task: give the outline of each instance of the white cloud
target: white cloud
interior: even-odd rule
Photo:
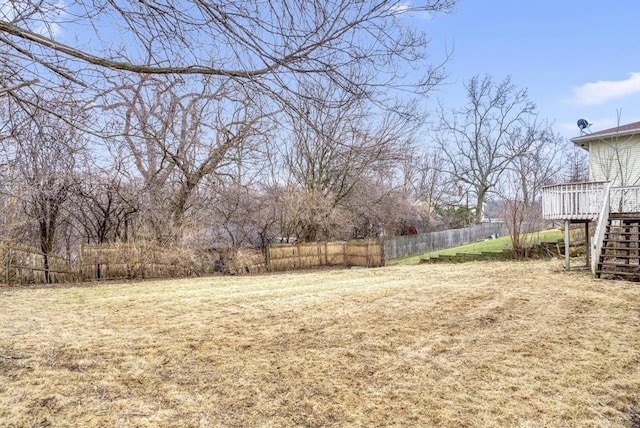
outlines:
[[[600,81],[587,83],[583,85],[573,89],[573,96],[569,99],[565,103],[583,106],[589,106],[601,104],[610,100],[622,98],[633,94],[640,93],[640,72],[631,72],[627,80],[611,81]]]
[[[392,6],[391,6],[390,10],[394,15],[398,15],[406,13],[410,11],[412,7],[410,3],[409,3],[403,2],[405,3],[398,3]]]
[[[413,17],[417,17],[428,20],[433,20],[433,13],[428,10],[423,10],[419,7],[414,6],[410,1],[405,1],[403,2],[399,2],[391,6],[389,10],[393,15],[407,15]]]

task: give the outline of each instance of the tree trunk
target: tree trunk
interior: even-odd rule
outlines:
[[[474,220],[475,224],[481,224],[483,219],[484,212],[483,210],[484,204],[486,197],[487,189],[483,188],[478,193],[476,205],[476,209],[475,216]]]

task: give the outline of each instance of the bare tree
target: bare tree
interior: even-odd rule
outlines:
[[[91,166],[99,171],[94,173],[88,169],[82,173],[82,179],[76,187],[72,200],[71,214],[75,217],[78,229],[82,231],[82,241],[88,244],[100,244],[119,241],[127,241],[129,230],[132,224],[134,215],[137,210],[130,202],[132,196],[127,194],[127,183],[123,183],[124,177],[100,171],[96,166]]]
[[[304,117],[294,116],[292,120],[292,138],[285,154],[285,159],[291,183],[304,191],[308,213],[300,217],[308,221],[299,233],[299,238],[308,241],[316,240],[321,229],[332,223],[331,218],[343,202],[353,191],[357,184],[366,178],[378,174],[393,174],[400,160],[404,158],[409,150],[415,124],[405,117],[390,113],[377,116],[358,99],[340,89],[309,87],[306,92],[309,96],[301,101],[298,109],[305,112]]]
[[[330,0],[318,3],[299,0],[243,0],[235,1],[169,0],[129,2],[66,0],[8,0],[0,9],[0,94],[27,111],[53,118],[64,130],[71,126],[93,136],[117,156],[115,165],[100,164],[101,168],[114,168],[119,178],[89,176],[74,198],[76,225],[86,240],[112,240],[135,232],[130,225],[135,219],[141,231],[151,225],[154,237],[177,239],[190,219],[202,219],[201,213],[193,213],[210,195],[202,191],[202,183],[213,175],[228,176],[216,182],[225,184],[213,194],[233,196],[226,212],[256,218],[264,237],[273,224],[273,217],[253,206],[252,196],[260,189],[234,179],[231,170],[240,164],[245,169],[248,152],[272,156],[260,140],[273,111],[285,111],[300,132],[315,133],[315,144],[329,143],[334,151],[326,162],[309,151],[298,172],[320,160],[333,179],[308,192],[323,208],[328,202],[334,214],[316,218],[323,230],[343,220],[339,204],[346,199],[360,178],[374,170],[388,168],[394,144],[404,144],[399,138],[407,129],[397,113],[412,114],[412,109],[396,104],[399,89],[415,94],[425,94],[443,78],[441,66],[428,57],[427,36],[414,30],[411,14],[449,12],[456,0],[428,0],[414,6],[397,1]],[[90,122],[33,95],[44,89],[60,100],[79,88],[87,99],[106,108]],[[347,93],[360,109],[341,118],[333,98],[308,91],[309,86]],[[322,120],[318,122],[306,114],[305,103],[311,103]],[[381,120],[377,123],[366,116],[373,110]],[[333,117],[340,122],[332,130],[328,123]],[[76,163],[59,167],[77,169]],[[338,171],[350,165],[348,174]],[[69,189],[62,205],[67,206]],[[299,178],[291,181],[302,187]],[[79,132],[72,139],[81,141]],[[167,218],[174,227],[167,229]]]
[[[476,204],[475,215],[475,222],[480,223],[483,217],[483,206],[489,194],[499,182],[501,176],[515,158],[526,149],[526,140],[514,138],[514,134],[525,128],[535,115],[535,105],[530,101],[526,90],[517,88],[508,77],[498,83],[490,76],[481,77],[475,76],[465,86],[467,94],[467,105],[451,112],[440,111],[440,125],[436,140],[441,151],[447,158],[452,177],[470,188]]]
[[[57,248],[60,225],[65,222],[67,204],[77,182],[76,165],[84,151],[84,140],[76,129],[67,125],[37,109],[25,110],[19,105],[13,104],[14,110],[9,118],[11,125],[11,135],[4,140],[4,146],[21,186],[19,195],[24,214],[33,221],[32,233],[43,256],[46,282],[50,282],[49,257]],[[70,114],[82,115],[83,113],[75,110],[73,101],[47,100],[52,109],[65,110]]]
[[[21,215],[20,197],[23,187],[18,175],[15,170],[16,166],[12,157],[8,159],[6,157],[8,154],[3,146],[2,155],[2,160],[0,170],[0,240],[3,244],[17,242],[21,237],[21,232],[26,228],[24,216]]]
[[[294,185],[290,185],[280,189],[276,200],[278,205],[278,224],[281,237],[288,241],[292,238],[306,242],[318,240],[324,240],[345,238],[337,231],[340,226],[346,228],[348,236],[353,223],[343,216],[344,211],[332,204],[332,200],[326,197],[318,191],[306,190]]]
[[[353,225],[351,234],[353,238],[377,238],[383,236],[392,236],[411,233],[416,233],[422,219],[420,207],[403,189],[397,181],[398,177],[390,177],[369,175],[356,184],[356,188],[344,203],[345,211],[350,214]]]
[[[523,238],[528,233],[539,231],[542,225],[541,195],[543,186],[554,183],[558,178],[562,170],[560,136],[556,135],[547,123],[538,123],[534,122],[527,127],[520,129],[512,134],[512,138],[522,140],[518,144],[527,148],[514,157],[499,186],[499,194],[503,205],[504,215],[503,219],[509,231],[513,248],[518,255],[522,255],[527,243]]]
[[[266,192],[254,183],[243,184],[230,180],[217,180],[206,188],[210,193],[206,200],[208,207],[202,212],[208,217],[201,222],[210,230],[206,233],[210,240],[209,245],[220,246],[255,246],[262,247],[268,244],[275,233],[270,227],[277,222],[271,212],[274,208],[273,201]]]
[[[550,125],[545,122],[535,122],[513,134],[513,138],[520,140],[518,145],[525,148],[514,158],[508,170],[515,172],[521,188],[523,201],[527,204],[537,202],[541,199],[542,187],[553,183],[559,176],[562,166],[560,159],[561,155],[561,137],[554,133]]]
[[[181,236],[185,215],[191,206],[192,199],[203,179],[213,174],[223,174],[234,163],[241,148],[258,140],[263,128],[263,122],[271,114],[261,110],[257,95],[253,97],[231,80],[218,81],[215,86],[206,78],[197,85],[178,79],[164,79],[144,77],[137,81],[127,82],[116,87],[104,109],[120,115],[122,126],[122,147],[117,153],[126,155],[143,180],[145,196],[148,200],[148,217],[161,239],[174,239]],[[173,227],[167,227],[167,216],[171,218]],[[171,236],[163,236],[168,231]]]
[[[589,181],[589,159],[586,151],[571,144],[571,146],[565,150],[564,159],[564,177],[562,181],[568,183],[585,182]]]
[[[266,2],[255,0],[220,1],[188,0],[169,0],[128,2],[71,0],[64,2],[53,0],[8,0],[0,10],[0,38],[4,73],[0,89],[17,93],[22,84],[39,80],[41,86],[58,87],[61,80],[88,89],[104,87],[102,74],[132,73],[154,75],[208,75],[232,79],[246,86],[252,85],[280,100],[290,99],[287,95],[298,91],[297,78],[303,75],[323,85],[336,85],[358,94],[374,97],[381,87],[410,87],[419,92],[427,91],[442,78],[439,65],[431,66],[427,53],[427,36],[414,30],[411,14],[445,12],[452,10],[455,0],[427,0],[416,4],[385,0],[365,2],[358,0],[329,0],[325,1],[277,0]],[[405,74],[407,66],[421,75],[411,82]]]
[[[403,181],[403,192],[419,207],[418,211],[423,219],[427,229],[436,221],[437,214],[443,206],[453,203],[453,196],[457,191],[457,187],[451,181],[451,177],[446,172],[446,161],[443,154],[436,151],[420,150],[414,149],[407,158],[402,160],[401,166]]]

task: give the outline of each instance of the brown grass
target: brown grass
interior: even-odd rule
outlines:
[[[640,286],[634,283],[592,280],[587,272],[563,273],[560,261],[515,263],[507,262],[405,266],[375,269],[343,270],[246,277],[224,277],[47,289],[0,289],[0,426],[522,426],[632,426],[639,423],[640,399]]]

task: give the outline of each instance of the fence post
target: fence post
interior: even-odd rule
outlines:
[[[324,242],[325,260],[325,266],[329,265],[328,264],[328,245],[327,241]]]
[[[366,266],[367,268],[370,267],[370,254],[369,250],[370,242],[367,241],[366,243],[365,250]]]
[[[302,257],[300,254],[300,246],[302,245],[296,242],[296,255],[298,258],[298,265],[296,266],[299,270],[302,266]]]
[[[11,248],[9,243],[7,243],[6,250],[5,259],[6,263],[5,266],[5,270],[6,282],[7,286],[10,286],[10,277],[11,257]]]
[[[265,248],[265,266],[266,270],[270,272],[272,271],[271,266],[271,256],[270,252],[271,248],[271,244],[267,244]]]
[[[346,241],[344,242],[343,243],[343,264],[346,266],[348,266],[348,258],[347,245],[348,245]]]

